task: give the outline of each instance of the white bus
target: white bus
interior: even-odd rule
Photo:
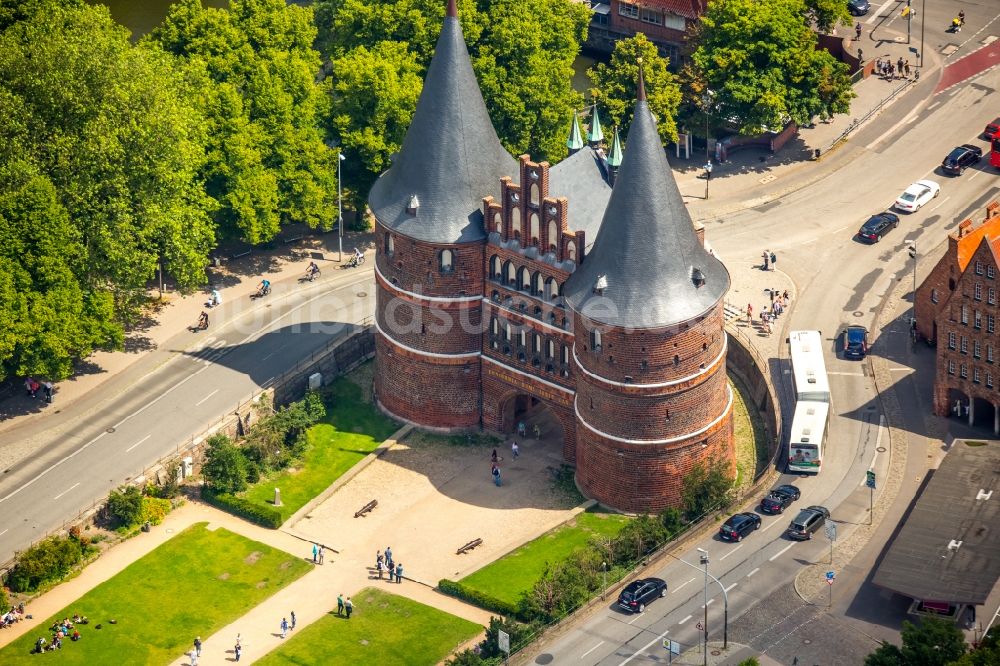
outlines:
[[[831,394],[823,353],[823,340],[820,331],[792,331],[789,338],[790,352],[796,396],[796,402],[788,448],[787,472],[819,473],[821,467],[829,420]]]
[[[823,451],[826,441],[829,412],[829,403],[816,401],[800,401],[796,403],[788,449],[787,472],[819,473],[821,467]]]
[[[809,401],[830,402],[830,389],[823,356],[822,337],[819,331],[792,331],[789,338],[790,346],[790,352],[796,395],[796,401]]]

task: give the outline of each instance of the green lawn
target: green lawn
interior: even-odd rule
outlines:
[[[293,634],[282,646],[256,661],[263,666],[325,664],[402,664],[418,666],[431,666],[440,662],[459,646],[483,631],[479,625],[414,601],[368,587],[352,599],[355,610],[349,621],[333,612]]]
[[[245,498],[273,507],[274,487],[281,489],[282,506],[278,507],[285,521],[367,455],[399,428],[400,424],[386,417],[364,398],[362,390],[357,384],[346,378],[341,378],[330,387],[333,402],[328,407],[327,418],[307,431],[309,445],[303,458],[293,469],[284,471],[255,484],[245,492]]]
[[[592,537],[614,538],[629,519],[625,515],[585,512],[578,515],[575,520],[541,536],[459,581],[464,585],[501,600],[516,604],[523,593],[531,589],[544,570],[546,563],[558,563],[574,551],[586,545]]]
[[[0,662],[6,666],[23,663],[37,665],[39,660],[54,659],[61,664],[168,664],[190,649],[194,637],[211,635],[310,570],[311,565],[289,554],[222,529],[208,531],[204,522],[192,526],[43,622],[40,628],[26,634],[0,651]],[[53,635],[47,629],[58,619],[72,616],[76,613],[89,617],[90,624],[78,627],[83,638],[76,643],[65,639],[62,650],[42,655],[29,654],[36,639],[43,634],[50,641]]]

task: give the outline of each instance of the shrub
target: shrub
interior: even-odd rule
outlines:
[[[660,518],[649,516],[640,516],[625,525],[614,540],[610,542],[609,551],[606,555],[612,565],[626,565],[637,562],[669,539],[671,535]]]
[[[247,463],[242,452],[233,444],[227,436],[219,434],[213,436],[207,440],[208,446],[202,468],[202,473],[208,486],[214,493],[221,494],[238,492],[247,488]]]
[[[463,600],[484,609],[507,615],[514,615],[517,611],[515,605],[479,591],[467,587],[460,583],[446,579],[441,579],[438,584],[438,591]]]
[[[725,509],[731,501],[731,490],[733,481],[724,462],[714,458],[707,465],[700,462],[695,464],[690,471],[683,479],[682,498],[687,519],[692,521],[700,519],[710,511]]]
[[[518,618],[527,621],[549,622],[565,616],[588,601],[592,592],[600,589],[602,572],[600,553],[592,549],[575,551],[561,563],[555,566],[548,566],[531,590],[520,599],[518,606]]]
[[[106,511],[114,526],[128,528],[138,525],[141,521],[143,496],[142,490],[138,486],[130,485],[121,487],[110,493],[106,507]]]
[[[70,537],[54,537],[46,539],[18,555],[16,562],[7,579],[9,588],[15,592],[30,592],[35,590],[43,583],[60,579],[66,576],[76,564],[80,563],[90,551],[77,540]]]
[[[283,521],[280,511],[274,508],[256,503],[230,494],[222,493],[216,493],[207,486],[202,486],[201,498],[212,505],[265,527],[276,529],[280,527]]]
[[[7,590],[3,585],[0,585],[0,610],[9,608],[10,602]]]
[[[180,473],[181,465],[179,461],[174,461],[166,466],[164,473],[165,480],[162,486],[154,487],[155,489],[149,494],[166,499],[171,499],[177,496],[180,491]]]
[[[141,514],[139,524],[149,522],[154,525],[161,523],[165,516],[173,508],[170,500],[152,497],[142,497]]]

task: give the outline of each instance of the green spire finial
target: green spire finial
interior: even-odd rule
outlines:
[[[576,151],[582,149],[584,146],[578,121],[577,114],[574,112],[573,122],[570,135],[567,141],[567,147],[572,151]]]
[[[614,138],[610,153],[607,159],[607,162],[609,166],[616,168],[620,167],[623,158],[621,145],[618,128],[616,125],[614,132]]]
[[[598,113],[598,109],[596,103],[593,106],[592,118],[590,128],[588,134],[588,141],[593,144],[597,144],[603,141],[604,137]]]

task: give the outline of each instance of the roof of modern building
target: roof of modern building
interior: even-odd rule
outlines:
[[[873,579],[875,585],[923,601],[975,604],[984,603],[1000,576],[1000,530],[996,530],[1000,517],[1000,442],[993,441],[986,443],[957,440],[938,468],[934,471],[878,567]]]
[[[612,190],[600,155],[593,149],[589,147],[580,150],[550,168],[549,173],[549,196],[553,198],[566,197],[569,203],[568,224],[573,231],[584,231],[588,248],[592,245],[598,233]]]
[[[477,82],[453,3],[450,4],[414,115],[401,148],[392,161],[392,166],[376,181],[369,195],[369,204],[377,219],[385,226],[414,239],[443,244],[475,242],[486,237],[482,214],[482,199],[491,194],[499,197],[501,177],[517,173],[517,163],[501,145],[490,119]],[[418,204],[415,211],[410,207],[411,201]]]
[[[564,296],[569,305],[588,319],[609,325],[645,329],[666,327],[690,320],[707,312],[716,305],[729,289],[730,277],[726,267],[705,249],[699,240],[669,165],[657,131],[656,123],[645,99],[645,91],[640,72],[639,95],[626,143],[626,151],[595,241],[589,253],[564,286]],[[596,288],[600,277],[602,288]]]

